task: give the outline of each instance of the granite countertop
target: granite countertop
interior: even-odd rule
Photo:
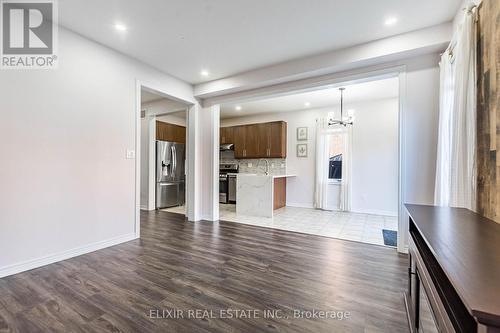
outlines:
[[[257,176],[272,177],[273,179],[280,178],[296,177],[296,175],[294,174],[288,174],[274,175],[270,174],[270,175],[250,173],[234,173],[234,175],[238,175],[253,176]],[[231,175],[230,173],[229,175]]]

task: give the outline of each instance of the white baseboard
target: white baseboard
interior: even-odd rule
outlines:
[[[354,208],[351,212],[355,213],[370,214],[376,215],[391,216],[397,217],[397,212],[386,211],[382,210],[354,210]],[[287,201],[286,206],[292,207],[303,208],[314,208],[314,205],[311,203],[302,203],[288,202]],[[337,208],[330,208],[326,210],[337,211],[341,211]]]
[[[136,239],[135,233],[120,236],[86,245],[80,247],[54,254],[30,260],[7,266],[3,267],[0,267],[0,278],[19,273],[43,266],[75,257],[122,243]]]
[[[314,205],[311,203],[301,203],[288,202],[287,201],[286,206],[292,207],[303,208],[314,208]]]
[[[396,217],[398,216],[397,212],[380,210],[360,209],[352,209],[351,212],[356,213],[366,214],[379,215],[387,216]]]

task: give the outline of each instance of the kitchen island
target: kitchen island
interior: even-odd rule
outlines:
[[[273,217],[273,211],[286,205],[286,180],[290,177],[295,177],[295,175],[289,174],[278,175],[250,174],[240,173],[237,175],[236,206],[236,214],[241,215],[267,217]]]

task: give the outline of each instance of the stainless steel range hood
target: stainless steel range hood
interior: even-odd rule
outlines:
[[[220,151],[230,151],[234,150],[234,144],[230,143],[231,144],[221,144],[220,147]]]

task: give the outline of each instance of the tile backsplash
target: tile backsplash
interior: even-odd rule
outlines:
[[[220,162],[223,163],[238,163],[240,173],[247,173],[264,174],[265,172],[266,165],[264,161],[261,161],[259,166],[259,159],[221,159]],[[269,162],[269,170],[270,174],[275,175],[279,175],[286,174],[286,159],[267,159]]]
[[[261,161],[259,166],[259,159],[234,159],[234,151],[224,151],[220,153],[220,163],[237,163],[239,166],[239,173],[247,173],[264,174],[266,165],[264,161]],[[282,175],[287,173],[286,165],[286,159],[276,158],[269,158],[269,170],[270,174],[275,175]]]

